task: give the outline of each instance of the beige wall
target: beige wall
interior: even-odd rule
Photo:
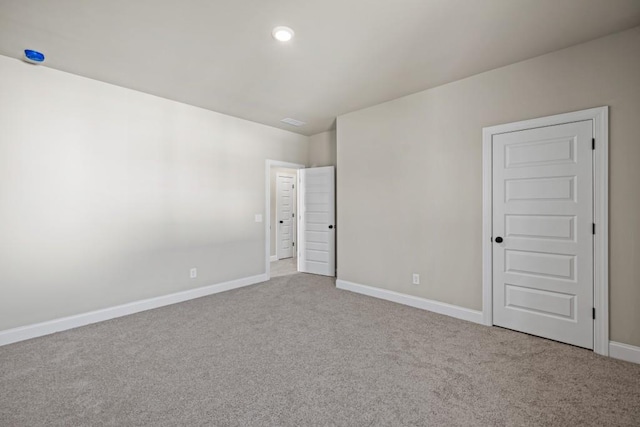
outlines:
[[[0,330],[25,325],[179,291],[264,273],[265,247],[264,223],[254,222],[255,213],[264,214],[265,158],[305,164],[308,158],[308,137],[231,117],[43,67],[38,67],[0,56]],[[198,279],[189,279],[189,268],[198,267]]]
[[[610,106],[610,325],[612,340],[640,346],[640,123],[640,27],[631,30],[509,66],[342,116],[338,118],[338,221],[341,231],[338,237],[339,278],[479,310],[481,306],[482,155],[482,127],[606,105]],[[421,286],[410,285],[413,271],[421,274]]]
[[[335,129],[330,131],[324,132],[309,137],[309,155],[308,164],[312,167],[336,166],[337,145],[336,138],[336,133]]]
[[[272,167],[270,175],[271,176],[270,183],[270,225],[271,229],[270,238],[270,255],[275,257],[276,253],[277,226],[276,225],[277,217],[276,213],[277,203],[277,173],[286,173],[297,177],[297,169],[277,168]],[[295,188],[293,195],[293,206],[294,212],[297,216],[297,188]],[[293,231],[294,235],[294,242],[297,241],[297,227],[294,227]],[[294,249],[294,258],[297,252]]]

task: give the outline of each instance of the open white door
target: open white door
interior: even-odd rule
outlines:
[[[299,170],[299,207],[298,262],[298,270],[302,272],[335,277],[335,170],[334,166],[316,168],[303,169]]]

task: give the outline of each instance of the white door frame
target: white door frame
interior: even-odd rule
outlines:
[[[275,212],[277,217],[278,211],[279,183],[278,178],[282,176],[292,177],[294,185],[297,185],[297,172],[295,175],[291,173],[285,173],[281,172],[276,175],[276,208]],[[295,215],[294,220],[292,220],[292,250],[293,258],[296,258],[297,251],[297,247],[295,246],[297,238],[297,226],[298,222],[297,220],[298,216],[296,212]],[[279,260],[280,251],[279,246],[279,237],[278,233],[279,229],[279,223],[276,216],[276,259]],[[297,195],[298,188],[295,188],[296,198],[297,199]],[[296,211],[298,210],[297,205],[297,201],[296,199]]]
[[[591,120],[593,124],[593,134],[595,139],[594,162],[594,221],[596,228],[594,239],[594,307],[596,311],[596,318],[594,322],[594,353],[609,356],[609,319],[608,248],[608,106],[585,110],[494,126],[483,128],[483,296],[483,324],[493,326],[492,291],[493,287],[492,256],[493,252],[492,235],[492,145],[493,135],[573,122]]]
[[[271,207],[271,202],[270,198],[271,194],[271,171],[272,167],[295,169],[302,169],[306,167],[305,165],[281,161],[267,159],[265,162],[265,273],[267,277],[267,280],[270,279],[270,251],[271,231],[270,227],[271,223],[271,217],[270,213]],[[297,220],[296,222],[296,228],[297,226]]]

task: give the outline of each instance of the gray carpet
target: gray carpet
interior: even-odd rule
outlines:
[[[336,289],[331,279],[297,273],[252,286],[0,348],[0,425],[5,426],[145,425],[160,426],[193,425],[243,426],[326,425],[358,426],[393,425],[515,426],[640,425],[640,366],[597,356],[589,351],[498,328],[490,328]]]

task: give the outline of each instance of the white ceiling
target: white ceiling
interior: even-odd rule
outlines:
[[[640,0],[224,0],[0,0],[0,54],[20,58],[25,47],[40,50],[47,55],[46,66],[308,135],[330,129],[338,115],[626,29],[640,25]],[[271,38],[271,29],[279,24],[294,28],[295,39],[285,45]],[[287,116],[308,123],[299,129],[279,122]]]

